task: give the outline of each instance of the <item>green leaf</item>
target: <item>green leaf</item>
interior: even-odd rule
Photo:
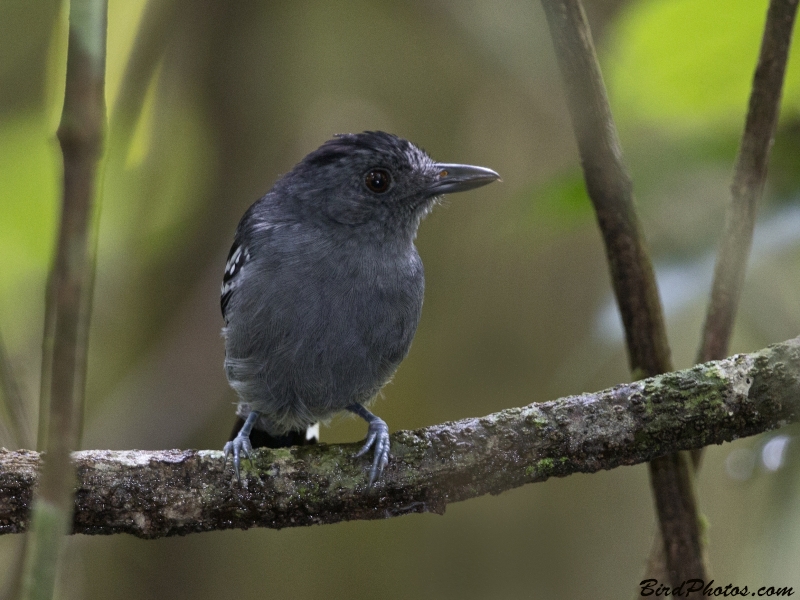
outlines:
[[[604,65],[615,115],[620,122],[645,121],[661,127],[684,131],[702,127],[741,130],[769,3],[765,0],[726,0],[723,4],[716,0],[646,0],[630,4],[621,14],[610,37]],[[790,57],[784,91],[783,114],[797,113],[800,108],[800,65],[795,44]]]

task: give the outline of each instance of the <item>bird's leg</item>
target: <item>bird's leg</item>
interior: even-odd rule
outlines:
[[[353,404],[346,407],[347,410],[359,416],[368,422],[368,434],[364,445],[355,456],[358,457],[363,456],[374,444],[374,457],[372,466],[370,471],[369,486],[371,486],[383,470],[388,463],[390,446],[389,430],[387,424],[381,419],[359,404]]]
[[[233,461],[237,479],[240,481],[240,454],[251,461],[251,454],[252,448],[249,436],[256,422],[260,416],[259,411],[251,411],[236,437],[232,440],[226,443],[224,447],[224,458],[223,469],[227,461],[228,456],[233,453]]]

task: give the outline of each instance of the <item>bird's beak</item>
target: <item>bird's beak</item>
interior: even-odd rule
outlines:
[[[432,196],[470,190],[501,179],[499,174],[490,169],[478,166],[455,164],[437,163],[436,168],[438,172],[436,179],[428,189]]]

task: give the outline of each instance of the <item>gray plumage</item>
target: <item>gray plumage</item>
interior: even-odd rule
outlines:
[[[389,380],[408,351],[421,315],[424,286],[423,266],[413,242],[420,222],[441,194],[473,188],[498,179],[496,172],[478,167],[435,163],[425,152],[404,139],[380,131],[337,136],[303,159],[246,212],[238,226],[224,275],[221,301],[226,349],[225,369],[228,380],[240,398],[237,413],[247,420],[238,435],[225,446],[226,457],[232,452],[237,473],[240,454],[249,456],[251,427],[282,437],[349,409],[369,422],[369,435],[360,455],[376,447],[370,478],[371,484],[389,460],[388,426],[365,408]]]

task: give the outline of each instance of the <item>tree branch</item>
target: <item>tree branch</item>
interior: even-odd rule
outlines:
[[[605,246],[614,291],[623,321],[631,370],[637,379],[672,370],[669,350],[655,278],[634,204],[631,180],[623,160],[622,151],[593,44],[589,27],[579,0],[542,0],[566,91],[568,105],[582,165],[588,194],[593,204]]]
[[[84,451],[73,454],[78,474],[73,532],[91,534],[129,533],[144,539],[222,529],[260,527],[280,528],[361,519],[379,519],[420,512],[444,513],[446,504],[578,472],[586,473],[645,462],[664,455],[760,433],[800,419],[800,337],[752,354],[745,354],[597,392],[506,410],[489,415],[392,435],[392,461],[375,489],[367,489],[366,461],[352,458],[359,444],[311,446],[255,451],[252,466],[245,462],[241,485],[234,481],[230,465],[224,470],[221,451]],[[26,529],[32,491],[37,482],[40,454],[0,450],[0,533],[20,532]]]
[[[624,326],[631,370],[636,379],[672,370],[669,348],[655,278],[634,205],[631,180],[623,161],[621,148],[587,21],[580,0],[542,0],[567,94],[567,102],[578,146],[588,193],[594,207],[604,242],[612,278],[612,283]],[[650,467],[651,482],[663,541],[666,563],[658,572],[667,571],[674,585],[692,578],[706,579],[694,492],[692,466],[688,455],[658,458]]]
[[[727,355],[746,270],[747,261],[751,248],[758,201],[763,194],[767,175],[767,167],[779,114],[782,89],[798,4],[798,0],[770,0],[758,61],[753,80],[747,116],[731,185],[731,202],[727,211],[726,222],[716,261],[713,283],[697,359],[698,363],[719,359]],[[695,469],[699,468],[702,457],[702,448],[691,452]]]
[[[732,200],[728,210],[725,229],[716,262],[713,285],[697,362],[703,362],[723,358],[727,353],[752,241],[757,204],[765,186],[768,162],[778,118],[784,77],[799,0],[772,0],[769,7],[757,66],[755,71],[745,126],[735,166],[731,188]]]

